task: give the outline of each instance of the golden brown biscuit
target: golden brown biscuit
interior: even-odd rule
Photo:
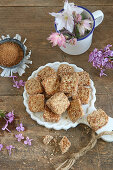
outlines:
[[[87,71],[83,71],[81,72],[77,72],[77,73],[79,77],[79,81],[78,85],[83,86],[84,85],[85,86],[89,86],[90,84],[90,80],[89,73],[85,72]]]
[[[48,145],[51,141],[53,138],[53,136],[47,135],[46,135],[43,140],[43,143],[46,145]]]
[[[70,74],[74,73],[74,68],[73,67],[66,64],[61,64],[58,69],[57,72],[58,76],[62,77],[64,75]]]
[[[80,99],[74,99],[76,100],[72,100],[70,103],[70,105],[67,111],[70,119],[72,122],[75,122],[84,115],[83,110],[82,108]]]
[[[60,85],[59,80],[56,74],[53,74],[55,75],[51,75],[50,77],[45,78],[42,82],[43,88],[44,86],[45,91],[48,96],[55,94],[58,90],[57,90],[59,87],[59,83]]]
[[[66,93],[70,94],[75,95],[77,94],[78,82],[78,75],[75,73],[74,73],[70,75],[69,74],[62,76],[60,86],[60,91]]]
[[[31,78],[31,79],[26,81],[25,86],[26,90],[29,95],[38,94],[42,93],[43,91],[43,89],[39,79]]]
[[[97,131],[98,129],[104,126],[108,123],[108,116],[102,109],[98,109],[100,110],[97,110],[87,116],[87,120],[93,130]]]
[[[66,136],[63,136],[63,137],[60,142],[59,145],[62,152],[62,154],[66,153],[69,149],[71,145],[71,143]]]
[[[39,71],[37,76],[40,77],[41,80],[43,80],[48,77],[56,73],[55,70],[48,66],[46,66],[46,67]]]
[[[44,112],[43,117],[46,122],[58,122],[59,121],[61,116],[59,114],[53,113],[47,106],[44,110]]]
[[[81,104],[88,104],[89,100],[90,92],[90,88],[87,88],[83,86],[79,86],[78,88],[77,95],[71,97],[74,99],[76,99],[78,96],[79,100],[80,98]]]
[[[28,103],[30,111],[35,112],[39,112],[44,111],[44,95],[42,94],[39,94],[35,95],[29,96],[29,103]]]
[[[70,103],[67,97],[64,93],[59,92],[55,94],[50,98],[48,99],[46,103],[49,108],[55,113],[57,114],[61,114],[66,111],[67,108],[69,107]]]

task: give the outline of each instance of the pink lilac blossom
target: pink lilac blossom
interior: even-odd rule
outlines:
[[[20,126],[16,127],[16,129],[18,132],[23,131],[24,131],[25,128],[24,127],[22,123],[20,123]]]
[[[96,47],[90,54],[89,57],[89,62],[92,62],[94,67],[97,69],[98,67],[100,70],[100,77],[104,75],[106,76],[105,72],[104,74],[105,69],[113,69],[113,51],[109,48],[113,45],[109,45],[109,44],[103,49],[98,50]]]
[[[6,148],[9,152],[9,157],[11,154],[11,150],[15,148],[14,146],[10,145],[8,146],[6,146]]]
[[[2,150],[3,146],[4,145],[0,144],[0,152]]]
[[[34,139],[29,139],[29,137],[26,137],[26,141],[25,139],[24,144],[26,144],[27,146],[27,144],[31,146],[31,141]]]
[[[52,44],[53,42],[53,46],[54,46],[58,45],[59,47],[63,46],[65,49],[66,38],[62,35],[64,34],[56,33],[52,33],[47,39],[48,41],[49,39]]]
[[[24,136],[21,134],[16,134],[15,136],[18,140],[19,143],[23,138],[24,140]]]

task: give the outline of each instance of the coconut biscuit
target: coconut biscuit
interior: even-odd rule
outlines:
[[[66,153],[69,149],[71,145],[71,143],[67,137],[65,136],[64,135],[59,144],[62,154]]]
[[[108,116],[102,109],[98,109],[100,110],[97,110],[87,116],[87,120],[93,130],[96,131],[100,128],[104,126],[108,123]]]
[[[35,112],[39,112],[44,111],[44,95],[42,94],[39,94],[35,95],[29,96],[29,100],[28,104],[30,111]]]
[[[75,122],[84,115],[83,110],[82,108],[80,99],[74,99],[76,100],[72,100],[70,103],[70,105],[67,111],[70,119],[72,122]]]
[[[44,110],[44,112],[43,117],[46,122],[58,122],[59,121],[61,116],[58,114],[53,113],[47,106]]]
[[[83,86],[89,86],[90,84],[90,78],[89,73],[85,72],[87,71],[83,71],[81,72],[77,72],[79,78],[79,82],[78,85]]]
[[[53,112],[57,114],[61,114],[66,111],[67,108],[69,107],[70,103],[67,97],[64,93],[60,92],[56,93],[52,96],[52,97],[47,100],[46,104]]]
[[[51,75],[50,77],[45,78],[42,82],[43,88],[44,86],[45,91],[48,96],[55,94],[58,90],[57,90],[59,87],[59,83],[60,85],[59,80],[56,74],[53,74],[55,75]]]
[[[76,95],[77,94],[78,82],[78,75],[75,73],[71,74],[70,76],[70,74],[64,75],[61,79],[60,87],[60,91],[68,94]]]
[[[62,77],[64,75],[70,74],[74,73],[74,68],[73,67],[66,64],[61,64],[58,68],[57,72],[58,76]]]
[[[29,95],[38,94],[43,92],[43,89],[39,79],[37,78],[38,79],[32,78],[31,79],[26,81],[25,86],[26,90]]]
[[[79,98],[81,102],[81,104],[88,104],[89,101],[90,91],[92,89],[88,88],[87,88],[83,86],[79,86],[78,88],[77,95],[73,95],[72,98],[74,99]]]
[[[43,80],[48,77],[52,75],[53,74],[55,74],[55,70],[52,68],[48,66],[46,66],[46,67],[39,71],[37,75],[41,80]]]

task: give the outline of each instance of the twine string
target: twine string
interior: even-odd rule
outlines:
[[[86,147],[82,148],[79,152],[75,153],[74,153],[70,156],[72,157],[68,159],[61,164],[55,169],[58,170],[69,170],[80,157],[84,155],[93,148],[94,148],[97,142],[97,141],[101,136],[106,135],[113,135],[113,130],[112,132],[106,131],[103,132],[97,135],[96,135],[94,131],[92,133],[92,137],[90,141]]]

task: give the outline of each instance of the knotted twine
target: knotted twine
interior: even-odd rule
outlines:
[[[97,135],[96,135],[94,131],[92,131],[92,136],[91,140],[86,147],[82,148],[79,152],[75,153],[72,154],[71,157],[61,164],[59,165],[60,166],[55,169],[58,170],[69,170],[80,157],[84,155],[93,148],[94,148],[95,144],[96,146],[97,141],[101,136],[106,135],[113,135],[113,130],[112,132],[106,131],[103,132]]]

